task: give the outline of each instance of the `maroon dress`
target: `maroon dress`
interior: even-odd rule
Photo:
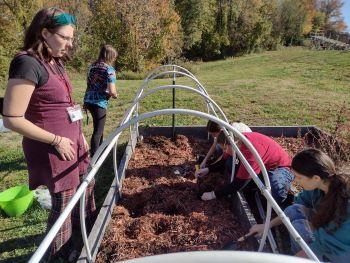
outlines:
[[[25,118],[44,130],[63,137],[67,137],[75,143],[72,146],[75,152],[74,160],[66,161],[62,160],[55,147],[45,143],[24,137],[22,143],[29,174],[29,185],[30,189],[34,189],[41,185],[47,186],[51,193],[55,193],[74,188],[80,184],[79,175],[84,174],[87,170],[89,162],[89,156],[84,147],[81,125],[81,121],[71,122],[66,108],[73,105],[72,95],[72,87],[66,73],[57,74],[54,70],[52,66],[39,60],[40,63],[44,66],[48,73],[48,80],[46,84],[35,88],[25,114]],[[27,53],[23,52],[19,56]]]

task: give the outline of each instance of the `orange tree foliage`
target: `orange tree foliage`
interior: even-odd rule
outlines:
[[[143,0],[117,0],[113,1],[96,1],[93,7],[93,18],[90,26],[90,30],[95,48],[98,48],[101,43],[109,43],[117,48],[119,55],[117,65],[124,69],[129,69],[135,71],[140,71],[151,68],[163,61],[179,56],[181,52],[182,40],[182,36],[179,17],[173,8],[172,1],[168,0],[153,0],[149,1]]]
[[[346,25],[342,16],[342,14],[341,9],[344,4],[344,1],[340,0],[319,0],[319,11],[324,14],[324,31],[331,31],[340,32],[345,30],[346,29]]]
[[[317,14],[317,9],[316,11],[317,4],[317,0],[302,0],[303,2],[303,6],[305,7],[306,13],[306,19],[303,30],[303,34],[309,34],[314,28],[314,24],[315,18]]]

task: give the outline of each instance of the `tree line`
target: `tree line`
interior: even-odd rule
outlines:
[[[213,60],[261,50],[274,50],[280,45],[297,45],[302,43],[304,37],[313,31],[322,31],[326,33],[342,32],[346,27],[341,11],[344,2],[340,0],[91,0],[87,1],[73,0],[61,0],[57,1],[41,0],[0,0],[0,78],[4,79],[7,74],[9,63],[13,56],[21,47],[24,33],[34,15],[42,7],[57,6],[75,15],[77,19],[73,58],[69,65],[77,70],[85,70],[87,65],[95,59],[99,48],[102,43],[112,44],[118,50],[119,56],[117,62],[118,69],[139,72],[150,69],[162,63],[171,62],[180,58],[190,60]]]

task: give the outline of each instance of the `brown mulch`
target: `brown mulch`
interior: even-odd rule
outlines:
[[[183,251],[208,250],[222,249],[228,241],[235,240],[245,234],[237,218],[230,209],[230,199],[215,200],[204,202],[197,197],[201,192],[213,190],[213,186],[219,187],[227,181],[221,174],[211,174],[198,184],[194,177],[194,165],[198,154],[205,154],[210,146],[209,142],[178,135],[175,142],[162,136],[147,138],[142,142],[138,144],[128,167],[123,185],[122,199],[115,208],[109,225],[100,247],[96,262],[113,262],[151,255]],[[274,138],[292,155],[305,147],[303,138]],[[247,243],[243,242],[239,249],[244,250],[251,250]]]
[[[228,199],[203,202],[198,197],[199,188],[194,177],[194,166],[198,153],[204,154],[211,145],[207,142],[179,135],[175,142],[164,137],[158,137],[146,138],[143,142],[138,144],[128,167],[123,185],[122,199],[115,208],[112,218],[101,245],[96,262],[107,262],[123,260],[150,255],[182,251],[211,250],[221,249],[227,242],[237,239],[244,234],[237,219],[230,209],[230,203]],[[207,178],[200,186],[201,192],[206,191],[212,185],[219,185],[225,183],[225,179],[220,175],[216,174]],[[242,250],[249,250],[249,247],[242,244]]]

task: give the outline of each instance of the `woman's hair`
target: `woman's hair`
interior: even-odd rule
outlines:
[[[342,222],[347,218],[348,201],[350,196],[350,176],[345,174],[337,173],[334,163],[330,157],[321,151],[316,149],[308,149],[298,153],[293,159],[291,165],[292,169],[304,176],[311,178],[315,175],[319,176],[324,182],[329,182],[329,189],[319,205],[319,208],[316,214],[311,218],[311,222],[315,228],[323,227],[332,221],[336,222],[336,227],[339,227]]]
[[[209,120],[207,124],[207,127],[206,128],[209,133],[216,133],[221,131],[221,127],[217,123],[210,120]]]
[[[117,51],[110,45],[103,45],[100,50],[98,58],[98,60],[101,60],[106,63],[110,65],[112,65],[117,57],[118,55]]]
[[[42,61],[49,61],[53,58],[50,47],[47,44],[42,36],[42,31],[45,27],[49,32],[53,33],[57,32],[59,27],[61,27],[63,24],[59,22],[56,18],[60,15],[65,14],[63,10],[58,8],[44,8],[39,11],[35,16],[32,21],[25,34],[23,50],[28,52],[28,54],[39,57]],[[70,58],[66,55],[61,59],[68,59]]]

